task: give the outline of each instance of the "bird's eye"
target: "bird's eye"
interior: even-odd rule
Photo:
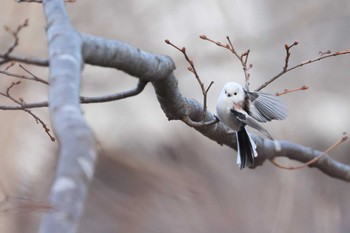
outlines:
[[[234,92],[234,95],[237,95],[237,92]]]

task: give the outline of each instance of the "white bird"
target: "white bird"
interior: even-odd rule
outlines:
[[[233,82],[228,82],[223,88],[217,101],[216,109],[219,120],[234,131],[235,131],[237,140],[237,164],[241,169],[247,166],[251,166],[254,164],[254,160],[258,155],[256,149],[256,145],[247,131],[246,131],[245,126],[247,125],[265,134],[268,138],[273,139],[266,129],[261,126],[258,122],[265,122],[273,120],[281,120],[287,118],[287,110],[281,101],[277,96],[270,94],[258,92],[247,92],[240,84]]]

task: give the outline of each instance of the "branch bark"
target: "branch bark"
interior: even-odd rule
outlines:
[[[47,24],[47,32],[49,52],[50,78],[49,93],[49,110],[54,131],[59,143],[59,152],[58,165],[54,182],[52,186],[49,199],[55,210],[45,215],[40,228],[40,233],[63,233],[76,232],[77,227],[81,216],[85,198],[87,194],[88,185],[94,173],[94,166],[96,159],[96,152],[95,141],[92,133],[85,121],[80,110],[80,80],[82,65],[82,60],[81,51],[82,43],[80,35],[73,29],[68,20],[65,10],[63,1],[51,0],[44,0],[44,8]]]

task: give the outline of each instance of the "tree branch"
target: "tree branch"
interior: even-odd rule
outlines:
[[[205,122],[203,122],[207,109],[207,95],[210,88],[214,82],[212,80],[211,82],[206,89],[205,86],[200,77],[195,67],[194,63],[190,58],[187,53],[185,47],[180,48],[168,40],[165,40],[165,42],[173,47],[179,51],[183,54],[186,60],[190,65],[190,67],[186,68],[192,73],[193,73],[201,89],[203,97],[203,107],[202,124],[208,124]],[[194,122],[190,123],[193,124]]]
[[[108,102],[122,99],[137,95],[143,91],[148,82],[149,81],[145,81],[139,80],[139,81],[136,87],[133,89],[122,92],[117,93],[110,95],[98,97],[80,97],[81,104],[82,103],[95,103]]]
[[[21,68],[29,74],[31,75],[29,76],[21,75],[13,73],[11,73],[7,71],[1,71],[0,69],[0,74],[3,74],[7,76],[14,77],[19,79],[23,79],[28,80],[40,82],[44,84],[48,85],[48,82],[38,77],[33,74],[28,70],[21,65],[18,66]]]
[[[323,156],[315,162],[308,166],[317,168],[324,173],[331,177],[339,179],[350,183],[350,166],[342,163],[338,162],[327,155],[320,151],[315,150],[311,148],[307,147],[301,145],[286,141],[278,141],[281,146],[281,151],[275,151],[269,146],[262,148],[260,150],[261,139],[258,139],[255,135],[254,140],[259,142],[258,143],[259,153],[258,160],[262,158],[267,159],[265,158],[271,159],[275,157],[287,157],[287,158],[305,163],[321,155]],[[266,142],[269,143],[274,143],[270,142]]]
[[[154,87],[159,102],[165,114],[169,120],[181,120],[195,129],[205,136],[219,143],[236,149],[236,144],[235,135],[229,133],[229,129],[221,123],[204,125],[195,123],[200,122],[203,111],[203,106],[193,99],[189,99],[183,96],[179,90],[177,79],[171,71],[175,68],[174,64],[169,57],[165,56],[156,55],[139,50],[127,44],[120,42],[101,39],[91,36],[83,35],[84,49],[90,52],[84,51],[86,63],[116,68],[144,80],[145,78],[144,74],[147,70],[147,80],[151,81]],[[252,136],[257,145],[259,155],[256,166],[260,165],[267,159],[275,157],[285,157],[302,162],[306,162],[323,152],[290,142],[284,141],[278,141],[281,146],[281,150],[276,150],[275,142],[268,139],[264,139],[256,135]],[[350,166],[342,164],[325,155],[318,161],[310,165],[310,167],[315,167],[332,177],[350,182]],[[205,117],[204,122],[214,122],[217,118],[207,110]],[[97,48],[97,53],[92,52]],[[125,58],[127,62],[121,62]]]
[[[97,157],[95,141],[92,133],[85,121],[81,112],[80,106],[80,79],[82,66],[83,62],[81,54],[82,43],[80,35],[73,29],[68,20],[63,1],[53,0],[44,0],[44,12],[46,16],[50,66],[49,89],[49,110],[54,131],[59,143],[59,159],[54,182],[50,194],[49,200],[56,210],[46,214],[43,219],[40,229],[41,233],[51,232],[52,233],[71,233],[75,232],[79,223],[87,193],[89,181],[91,180],[94,172],[94,165]]]
[[[250,51],[249,49],[241,54],[238,54],[238,53],[234,47],[229,36],[226,36],[226,38],[228,42],[228,44],[224,44],[218,41],[213,40],[204,35],[201,35],[200,38],[204,40],[206,40],[217,45],[218,46],[226,49],[236,56],[236,57],[240,62],[242,66],[243,72],[244,70],[245,80],[245,88],[248,92],[249,91],[250,81],[250,73],[248,73],[248,70],[252,68],[254,66],[251,64],[249,64],[248,68],[247,66],[248,58]]]
[[[15,55],[9,54],[11,55],[4,56],[4,54],[0,54],[0,65],[11,61],[15,61],[27,64],[29,64],[46,67],[50,64],[49,63],[48,59],[38,58],[25,56],[19,55]]]
[[[139,80],[139,81],[136,87],[132,89],[126,91],[120,92],[113,94],[104,96],[92,97],[80,97],[80,103],[84,104],[97,103],[108,102],[122,99],[137,95],[143,91],[148,82],[146,81]],[[35,108],[48,107],[49,105],[50,104],[46,101],[42,101],[44,102],[32,103],[21,103],[21,105],[13,106],[6,106],[0,105],[0,110],[21,110]]]
[[[274,81],[286,73],[291,71],[297,68],[328,58],[343,55],[350,54],[350,50],[337,51],[337,52],[332,53],[332,52],[328,50],[327,52],[319,52],[319,57],[313,58],[315,59],[310,59],[292,67],[288,68],[289,59],[291,54],[289,49],[298,44],[298,42],[294,42],[291,46],[287,45],[285,45],[286,53],[285,64],[281,72],[276,75],[266,82],[262,84],[262,85],[255,89],[255,91],[259,91],[261,90]]]
[[[52,136],[50,130],[47,126],[43,120],[42,120],[35,114],[30,110],[22,106],[25,104],[25,103],[22,97],[19,98],[19,100],[11,96],[10,91],[12,88],[20,84],[21,82],[22,81],[18,81],[16,82],[12,82],[12,84],[6,89],[6,93],[4,93],[0,92],[0,96],[1,95],[9,99],[15,103],[17,103],[20,108],[20,109],[24,111],[30,115],[35,119],[36,123],[41,124],[44,129],[46,133],[50,138],[53,143],[56,139]]]
[[[83,46],[83,55],[84,61],[88,64],[106,67],[116,68],[142,80],[149,81],[153,81],[165,78],[175,69],[175,65],[170,57],[145,52],[130,45],[117,41],[109,40],[89,35],[82,34]]]

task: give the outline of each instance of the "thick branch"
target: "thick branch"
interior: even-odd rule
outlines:
[[[82,60],[81,51],[82,43],[80,35],[75,31],[69,23],[64,7],[64,2],[57,0],[44,0],[44,9],[47,22],[47,32],[49,47],[50,72],[49,83],[49,110],[54,131],[59,143],[59,159],[54,182],[51,191],[49,199],[55,210],[46,214],[40,227],[40,232],[44,233],[48,232],[53,233],[69,233],[76,232],[82,212],[89,182],[93,176],[96,157],[96,152],[95,141],[92,134],[83,117],[80,108],[80,80],[82,65]]]
[[[165,78],[175,69],[175,65],[170,57],[145,52],[139,49],[127,44],[118,41],[108,40],[98,37],[84,34],[82,35],[83,45],[83,56],[86,63],[93,65],[116,68],[141,79],[147,81],[153,81]]]
[[[181,120],[186,123],[190,122],[200,122],[204,107],[195,100],[186,98],[179,92],[177,79],[171,71],[176,68],[169,57],[164,57],[144,52],[124,43],[101,39],[90,36],[83,35],[84,47],[84,55],[85,61],[91,64],[117,68],[141,79],[145,78],[145,71],[147,71],[147,80],[151,81],[155,89],[159,103],[165,114],[169,120]],[[259,156],[257,165],[261,164],[267,159],[281,156],[303,162],[308,161],[318,155],[322,152],[300,145],[280,140],[281,150],[276,150],[275,143],[270,140],[254,135],[253,138],[257,143]],[[221,123],[215,124],[198,125],[191,123],[189,125],[207,137],[221,144],[224,144],[236,149],[236,142],[234,134],[230,134],[226,126]],[[350,166],[337,162],[328,156],[324,156],[318,161],[310,166],[319,169],[332,177],[344,180],[350,182]],[[209,122],[215,121],[215,117],[209,112],[207,112],[204,121]],[[125,56],[126,62],[122,62]],[[114,48],[115,52],[110,51]],[[98,52],[94,53],[94,49]]]

